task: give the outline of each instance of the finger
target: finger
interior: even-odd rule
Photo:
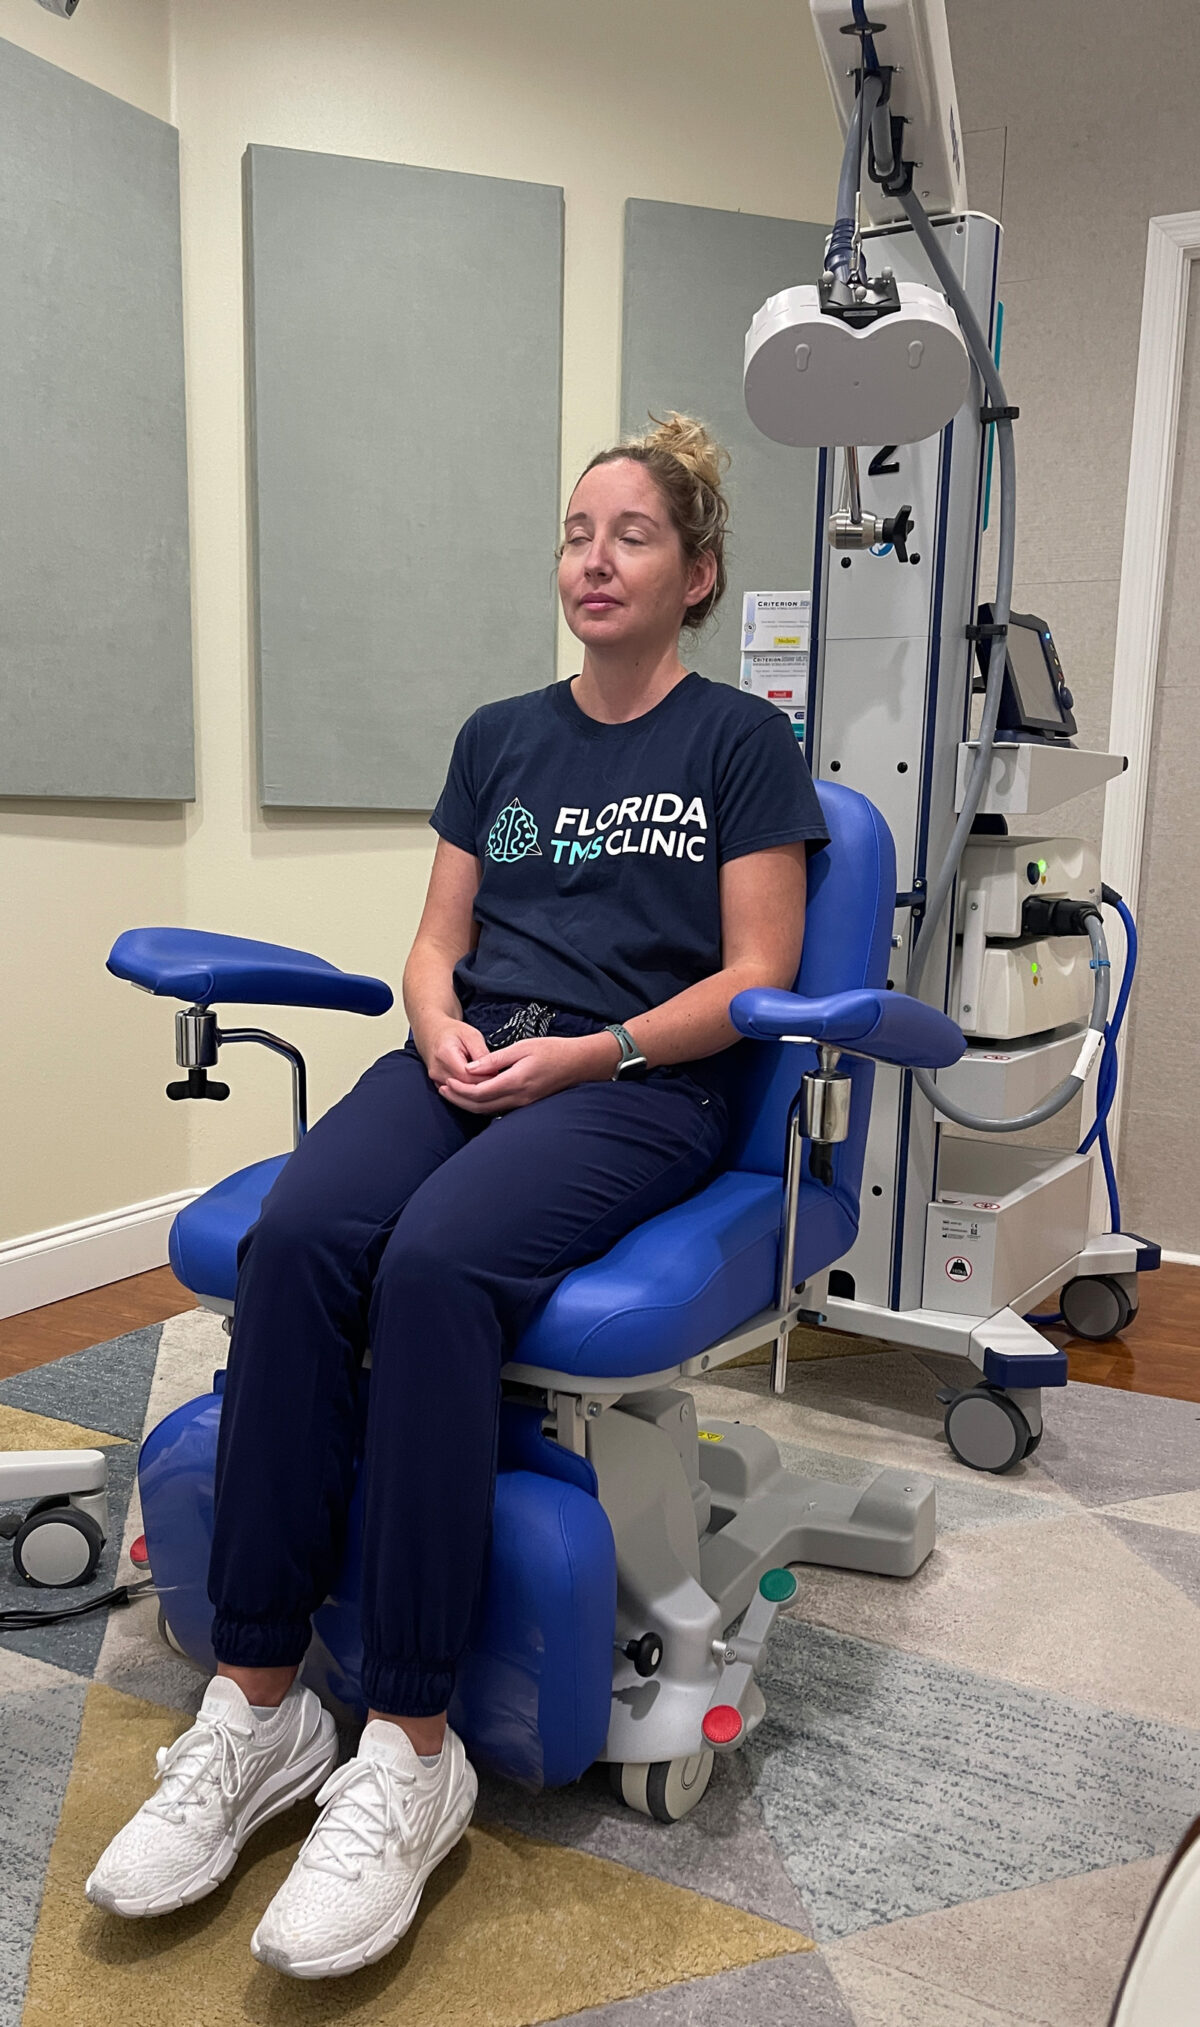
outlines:
[[[486,1039],[479,1030],[465,1023],[465,1031],[459,1037],[467,1062],[486,1058],[489,1053]]]

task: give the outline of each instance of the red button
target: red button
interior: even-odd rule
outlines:
[[[136,1566],[141,1567],[147,1565],[149,1561],[145,1535],[143,1534],[138,1536],[130,1547],[129,1556],[131,1562]]]
[[[743,1729],[743,1722],[737,1709],[729,1705],[717,1705],[707,1712],[702,1723],[702,1731],[707,1741],[714,1746],[722,1746],[731,1744],[738,1739]]]

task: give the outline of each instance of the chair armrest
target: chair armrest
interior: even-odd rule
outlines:
[[[131,930],[119,936],[107,960],[107,970],[153,994],[204,1006],[215,1002],[325,1008],[378,1016],[390,1010],[394,996],[388,984],[374,977],[346,973],[312,953],[260,941],[188,929],[160,927]]]
[[[741,991],[730,1004],[730,1019],[743,1035],[768,1041],[799,1037],[842,1047],[872,1059],[907,1068],[941,1068],[958,1061],[967,1046],[961,1029],[943,1013],[903,993],[865,988],[813,1000],[769,987]]]

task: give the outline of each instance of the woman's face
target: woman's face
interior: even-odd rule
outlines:
[[[685,566],[680,540],[656,481],[642,463],[624,458],[594,467],[581,478],[568,505],[557,583],[569,629],[586,645],[636,647],[677,636],[687,607],[705,595],[716,575],[715,558],[705,554],[690,570]]]

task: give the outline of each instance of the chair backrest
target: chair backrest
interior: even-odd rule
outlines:
[[[795,991],[812,998],[868,986],[886,986],[896,898],[895,850],[890,830],[877,808],[863,795],[839,784],[822,781],[816,784],[830,839],[829,845],[809,859],[805,940]],[[737,1047],[730,1083],[732,1130],[725,1157],[726,1168],[783,1175],[788,1113],[803,1073],[815,1064],[815,1051],[790,1044],[743,1043]],[[835,1152],[833,1194],[857,1227],[858,1199],[874,1075],[873,1064],[846,1057],[840,1066],[852,1076],[851,1133]],[[805,1190],[821,1188],[806,1177]]]

